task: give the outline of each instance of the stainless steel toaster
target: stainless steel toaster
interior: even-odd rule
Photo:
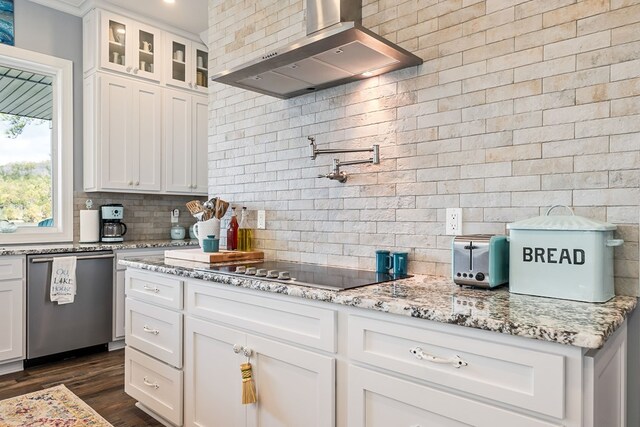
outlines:
[[[487,288],[492,288],[508,282],[509,272],[509,244],[506,236],[496,235],[477,234],[475,235],[460,235],[455,237],[452,243],[452,277],[455,284]]]

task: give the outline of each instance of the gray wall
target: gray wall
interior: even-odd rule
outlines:
[[[39,52],[73,61],[74,86],[74,189],[82,190],[82,19],[26,0],[15,0],[15,46],[24,49]]]

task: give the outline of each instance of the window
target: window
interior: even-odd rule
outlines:
[[[73,222],[72,201],[73,169],[73,118],[72,65],[71,61],[0,44],[0,244],[55,242],[72,241]]]

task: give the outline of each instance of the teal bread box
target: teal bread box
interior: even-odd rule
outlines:
[[[549,215],[554,206],[545,215],[513,223],[506,226],[510,231],[510,270],[509,287],[511,292],[516,293],[589,302],[604,302],[614,297],[613,251],[615,246],[623,245],[623,240],[613,238],[615,225],[574,215]]]

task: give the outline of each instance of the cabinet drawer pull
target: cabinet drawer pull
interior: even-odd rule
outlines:
[[[416,347],[409,350],[409,352],[415,356],[419,360],[426,360],[434,363],[445,364],[449,364],[457,368],[469,365],[460,356],[456,355],[450,358],[442,358],[428,354],[423,351],[421,347]]]
[[[147,377],[144,377],[143,380],[144,385],[151,387],[157,390],[160,386],[156,383],[152,383],[148,381]]]
[[[144,290],[149,291],[156,293],[159,293],[160,291],[160,289],[156,287],[149,287],[151,286],[144,285],[143,288]]]
[[[144,332],[150,333],[154,335],[158,335],[160,332],[159,330],[150,328],[148,325],[144,325],[143,328]]]

